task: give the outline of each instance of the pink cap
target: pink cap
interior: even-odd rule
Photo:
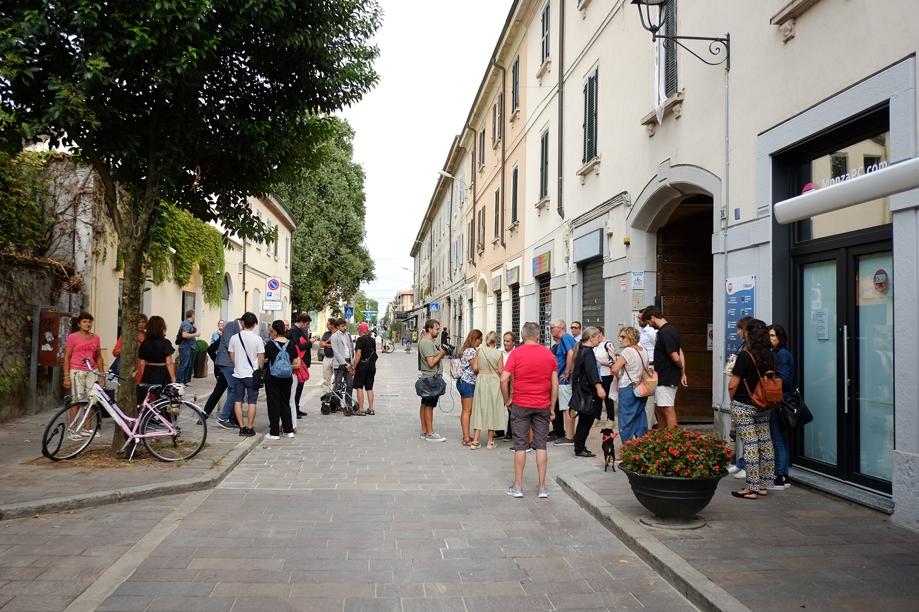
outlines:
[[[364,333],[369,331],[369,325],[365,322],[363,322],[358,325],[358,329],[359,333]]]

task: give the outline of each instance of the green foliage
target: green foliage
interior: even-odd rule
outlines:
[[[367,297],[362,290],[358,290],[353,297],[353,302],[355,309],[355,323],[366,322],[372,325],[376,323],[379,316],[378,301]],[[365,318],[364,311],[372,311],[378,314],[369,318]]]
[[[42,255],[47,242],[46,233],[49,223],[44,206],[49,197],[47,180],[44,175],[45,167],[48,155],[31,152],[22,152],[16,158],[0,151],[0,250],[38,256]]]
[[[147,264],[155,284],[159,284],[170,278],[179,286],[187,285],[197,265],[202,281],[202,289],[205,303],[219,306],[222,294],[222,284],[225,270],[224,247],[222,235],[218,230],[194,217],[188,212],[169,204],[161,204],[158,208],[147,254]]]
[[[693,478],[724,476],[731,457],[731,451],[723,441],[711,435],[705,435],[681,428],[649,430],[643,437],[630,440],[622,445],[622,467],[627,470],[651,475]]]
[[[313,163],[273,187],[272,191],[282,198],[295,215],[298,225],[293,237],[292,254],[292,297],[295,310],[318,310],[327,305],[335,306],[340,300],[349,301],[363,282],[373,280],[373,263],[363,242],[365,211],[364,172],[360,165],[352,160],[353,131],[344,120],[330,118],[331,134],[312,152]]]

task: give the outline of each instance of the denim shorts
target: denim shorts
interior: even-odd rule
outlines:
[[[258,399],[259,391],[254,386],[252,376],[242,379],[234,377],[234,397],[237,402],[252,404],[256,404]]]
[[[471,384],[460,379],[456,381],[457,389],[462,399],[466,399],[474,397],[475,388],[475,384]]]

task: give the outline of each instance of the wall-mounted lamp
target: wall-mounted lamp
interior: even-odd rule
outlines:
[[[631,4],[636,5],[640,16],[642,27],[652,34],[652,40],[661,39],[671,41],[678,45],[701,61],[713,67],[724,63],[726,70],[730,71],[730,35],[727,34],[723,37],[675,36],[668,33],[669,28],[665,28],[666,35],[657,33],[665,26],[664,19],[664,7],[672,0],[631,0]],[[708,59],[688,47],[682,41],[701,41],[708,42],[708,53],[713,59]],[[657,9],[656,19],[652,11],[652,7]]]

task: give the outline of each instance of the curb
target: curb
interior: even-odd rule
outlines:
[[[556,477],[556,482],[577,503],[592,515],[639,557],[648,564],[694,605],[705,612],[751,612],[748,607],[693,567],[685,560],[673,552],[641,526],[604,500],[577,477],[570,474],[559,473]]]
[[[220,459],[222,467],[219,472],[210,476],[173,481],[166,483],[139,485],[115,490],[101,491],[55,498],[36,500],[14,504],[0,505],[0,521],[36,515],[98,506],[136,500],[214,488],[264,439],[264,433],[247,439],[239,443]]]

